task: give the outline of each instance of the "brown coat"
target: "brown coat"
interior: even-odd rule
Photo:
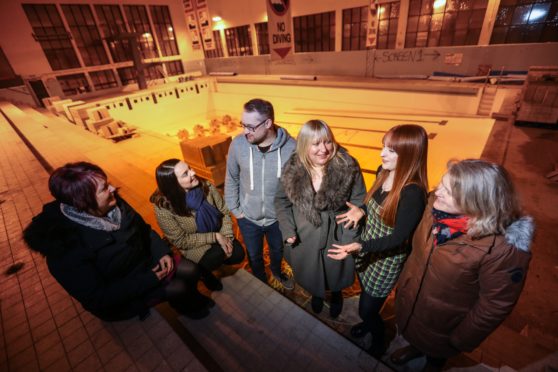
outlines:
[[[399,331],[411,344],[426,354],[435,357],[449,357],[464,351],[469,352],[478,346],[506,317],[510,313],[519,297],[523,286],[530,258],[529,248],[534,228],[531,217],[524,217],[514,222],[507,228],[505,236],[494,235],[474,240],[465,235],[439,245],[434,249],[431,231],[433,222],[432,211],[433,198],[431,198],[413,238],[413,248],[399,280],[399,286],[396,297],[396,319]]]
[[[193,216],[179,216],[170,208],[158,207],[158,200],[164,197],[157,189],[150,199],[153,206],[158,223],[165,237],[177,248],[178,248],[184,257],[198,263],[213,243],[217,243],[215,232],[202,233],[198,233],[195,218],[195,211]],[[216,207],[223,215],[222,224],[219,232],[226,237],[233,238],[232,222],[229,211],[223,200],[222,196],[212,184],[207,183],[208,189],[208,193],[206,199],[208,203]]]

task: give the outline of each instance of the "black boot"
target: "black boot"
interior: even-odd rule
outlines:
[[[182,300],[172,300],[168,303],[179,313],[189,318],[194,319],[200,319],[204,318],[209,315],[208,305],[203,304],[189,301],[186,299]]]
[[[330,316],[335,319],[339,316],[342,311],[343,307],[343,299],[342,292],[340,291],[336,291],[331,293],[330,312]]]
[[[379,360],[380,360],[383,355],[385,354],[386,348],[383,335],[381,336],[372,334],[372,342],[371,347],[367,350],[370,355]]]
[[[314,296],[312,296],[311,303],[311,307],[313,312],[317,314],[321,313],[321,312],[323,308],[323,298]]]
[[[201,278],[202,281],[208,290],[213,291],[220,291],[224,288],[221,282],[218,278],[214,276],[212,272],[207,270],[206,272],[205,269],[202,273]]]
[[[370,331],[366,326],[364,322],[360,322],[352,327],[351,326],[350,333],[353,338],[362,338]]]

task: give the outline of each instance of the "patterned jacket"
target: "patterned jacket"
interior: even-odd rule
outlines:
[[[157,221],[165,236],[175,247],[179,249],[184,257],[198,263],[202,257],[212,244],[217,243],[215,232],[203,233],[197,233],[197,228],[195,220],[195,215],[189,216],[180,216],[175,213],[170,206],[166,208],[159,206],[170,203],[160,203],[160,200],[165,198],[157,189],[151,197],[150,201],[153,205]],[[219,232],[223,235],[230,238],[233,238],[232,222],[229,210],[225,204],[221,195],[212,184],[206,183],[208,187],[209,191],[206,197],[207,201],[218,209],[223,215],[222,225]]]

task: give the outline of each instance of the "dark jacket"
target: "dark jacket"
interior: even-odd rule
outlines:
[[[474,240],[464,235],[434,247],[431,231],[433,223],[432,208],[434,198],[431,197],[422,219],[415,233],[412,244],[413,248],[400,277],[398,290],[396,296],[396,319],[400,333],[413,345],[426,354],[435,357],[450,357],[463,351],[469,352],[476,348],[506,317],[510,313],[519,297],[524,284],[530,258],[529,248],[534,229],[531,217],[524,217],[512,223],[507,229],[505,235],[493,235]]]
[[[357,240],[360,232],[356,229],[344,229],[342,225],[337,225],[335,216],[347,210],[346,201],[361,206],[366,192],[360,168],[356,160],[340,148],[340,158],[335,158],[327,164],[320,190],[316,193],[313,188],[311,178],[296,154],[293,154],[285,166],[275,200],[275,205],[283,239],[296,236],[298,240],[294,246],[286,245],[284,252],[285,258],[292,267],[295,279],[299,284],[313,295],[323,298],[326,290],[326,280],[330,290],[337,291],[352,285],[354,278],[354,261],[351,255],[341,262],[327,257],[327,252],[333,244],[347,244]]]
[[[52,202],[45,205],[42,212],[36,216],[24,232],[24,238],[30,248],[42,254],[46,258],[49,271],[68,293],[79,301],[84,308],[103,320],[119,320],[133,317],[146,311],[150,300],[163,296],[161,283],[152,270],[161,257],[170,253],[169,247],[123,199],[117,198],[117,204],[122,213],[121,228],[116,231],[106,231],[96,230],[74,222],[62,214],[59,202]]]

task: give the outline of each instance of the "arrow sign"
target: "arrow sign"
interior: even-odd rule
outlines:
[[[423,56],[430,56],[434,57],[431,59],[436,60],[441,54],[437,51],[436,50],[431,53],[422,52]]]
[[[290,47],[286,47],[282,48],[276,48],[272,50],[277,53],[281,58],[282,59],[284,59],[287,54],[289,53],[292,48]]]

